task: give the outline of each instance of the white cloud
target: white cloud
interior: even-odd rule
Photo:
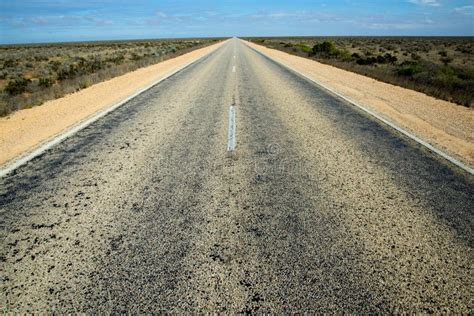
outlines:
[[[167,18],[168,16],[166,13],[159,11],[157,13],[156,11],[156,16],[160,18]]]
[[[473,15],[474,13],[474,5],[470,5],[468,6],[458,7],[453,10],[456,14],[457,13],[465,15]]]
[[[441,6],[441,0],[408,0],[408,2],[419,5],[430,6],[436,7]]]

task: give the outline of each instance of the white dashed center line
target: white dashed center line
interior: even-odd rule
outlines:
[[[235,120],[236,110],[235,106],[230,106],[229,111],[229,115],[228,134],[227,151],[231,151],[235,150],[236,144],[236,131],[235,133],[236,127],[236,122]]]
[[[233,66],[232,71],[233,72],[235,73],[236,72],[236,68],[237,67]]]

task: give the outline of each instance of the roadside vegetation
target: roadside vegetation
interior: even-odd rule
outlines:
[[[294,38],[250,38],[249,40],[261,45],[280,50],[296,55],[309,58],[386,82],[422,92],[435,97],[469,107],[474,107],[474,37],[336,37],[332,38],[322,37],[316,38],[296,37]]]
[[[0,117],[20,109],[27,108],[41,104],[48,100],[54,99],[87,87],[95,83],[109,79],[126,73],[185,53],[195,49],[215,43],[219,39],[184,39],[180,40],[113,41],[97,42],[69,43],[18,45],[0,45]]]

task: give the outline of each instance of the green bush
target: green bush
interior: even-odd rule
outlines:
[[[357,60],[361,58],[359,54],[358,53],[354,53],[350,56],[353,58]]]
[[[305,44],[297,44],[293,46],[296,47],[302,51],[306,53],[310,53],[312,49],[310,48],[312,47],[310,47]]]
[[[9,81],[4,89],[9,95],[17,95],[21,94],[26,91],[28,84],[32,80],[21,77],[10,81]]]
[[[357,64],[362,65],[372,65],[378,62],[376,57],[368,57],[366,58],[360,58],[356,60]]]
[[[351,60],[351,56],[349,52],[342,50],[338,49],[335,43],[331,41],[324,41],[324,42],[314,45],[310,54],[324,58],[334,58],[346,60],[348,61]]]
[[[406,61],[399,65],[399,66],[397,70],[397,74],[401,76],[405,76],[410,77],[414,75],[423,71],[423,66],[416,62],[408,61]]]
[[[324,42],[314,45],[312,49],[313,54],[318,55],[328,56],[332,56],[337,55],[338,51],[338,50],[334,42],[330,41],[324,41]]]
[[[377,63],[383,64],[387,62],[386,58],[384,56],[380,55],[378,57],[377,55],[376,61],[377,59]]]
[[[370,62],[368,64],[376,63],[383,64],[389,63],[391,64],[395,64],[397,61],[398,60],[396,56],[391,55],[390,53],[385,53],[387,54],[377,56],[376,59],[370,58],[369,58],[366,60]]]
[[[446,65],[444,66],[438,67],[436,70],[436,77],[438,77],[440,79],[445,79],[449,78],[456,77],[456,71],[451,67]]]
[[[461,69],[458,74],[458,77],[463,80],[470,80],[474,81],[474,68],[464,68],[466,69]]]

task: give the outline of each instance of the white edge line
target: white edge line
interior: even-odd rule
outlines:
[[[474,176],[474,169],[432,145],[400,127],[389,121],[373,111],[352,100],[337,92],[331,88],[326,85],[322,83],[279,61],[257,49],[249,45],[244,42],[248,47],[258,52],[280,65],[298,74],[308,80],[350,103],[382,122],[420,144],[452,163],[458,167],[464,170]]]
[[[0,179],[19,167],[45,152],[66,139],[72,136],[89,125],[103,117],[139,95],[184,69],[203,58],[209,55],[221,47],[223,45],[220,45],[203,55],[194,59],[180,67],[170,72],[163,77],[128,96],[124,99],[103,110],[100,110],[91,116],[73,125],[58,135],[44,141],[38,145],[33,150],[29,151],[10,161],[5,163],[5,165],[0,168]]]

